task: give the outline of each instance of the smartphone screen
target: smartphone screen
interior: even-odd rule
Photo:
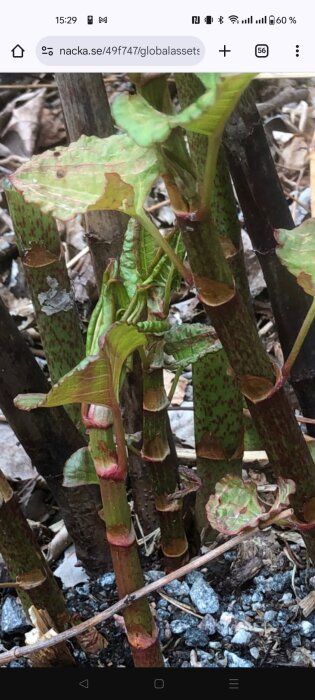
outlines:
[[[315,64],[311,29],[315,20],[313,6],[281,0],[256,9],[246,0],[231,8],[228,3],[153,3],[94,2],[87,6],[67,0],[45,8],[18,0],[2,9],[0,93],[0,679],[15,692],[43,688],[97,694],[109,681],[120,692],[143,690],[152,697],[171,698],[176,693],[216,692],[239,697],[280,684],[285,693],[312,683],[315,660]]]

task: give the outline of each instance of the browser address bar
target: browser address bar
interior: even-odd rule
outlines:
[[[52,66],[97,65],[101,66],[122,65],[146,65],[151,64],[155,66],[194,65],[200,62],[204,58],[205,52],[204,44],[198,39],[194,37],[154,36],[120,36],[116,37],[100,36],[49,36],[42,39],[38,44],[36,50],[37,57],[42,63]]]

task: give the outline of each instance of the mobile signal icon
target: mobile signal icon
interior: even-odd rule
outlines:
[[[265,16],[260,19],[256,20],[256,23],[259,24],[267,24],[267,16]]]
[[[232,16],[229,16],[229,19],[233,24],[238,23],[239,23],[239,19],[238,16],[234,15],[230,15]]]
[[[242,20],[242,24],[252,24],[253,22],[253,16],[251,16],[247,18]]]

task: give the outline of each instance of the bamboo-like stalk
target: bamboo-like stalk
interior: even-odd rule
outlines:
[[[66,267],[64,254],[55,220],[51,216],[42,214],[38,208],[25,202],[22,196],[8,184],[5,191],[14,228],[19,251],[26,273],[39,331],[42,341],[52,382],[56,382],[81,361],[84,355],[84,347],[78,315]],[[76,405],[66,406],[67,413],[78,427],[81,423],[80,408]]]
[[[197,463],[197,473],[201,480],[201,485],[196,494],[196,503],[195,510],[198,529],[208,541],[216,536],[216,532],[211,529],[206,514],[205,507],[210,495],[214,493],[216,483],[227,473],[241,475],[244,431],[243,421],[242,396],[234,378],[227,374],[228,362],[225,351],[214,354],[210,353],[197,361],[193,366],[194,410],[194,417]],[[245,266],[240,229],[230,177],[226,165],[222,149],[220,148],[214,182],[211,207],[213,219],[222,246],[235,279],[236,286],[243,298],[251,314],[252,310],[248,281]],[[203,140],[205,155],[207,148],[207,140],[205,136]]]
[[[158,367],[158,359],[159,351],[154,356],[154,366],[144,366],[143,425],[143,441],[142,456],[150,473],[154,489],[156,509],[158,513],[161,531],[161,545],[165,560],[165,565],[168,570],[176,568],[184,561],[188,547],[183,520],[181,499],[168,500],[168,496],[174,493],[179,488],[178,466],[175,453],[170,447],[169,440],[173,438],[167,426],[169,420],[167,411],[168,401],[164,387],[162,366]],[[149,335],[149,345],[151,340],[153,347],[157,342],[157,338]]]
[[[266,282],[279,337],[285,360],[287,358],[311,304],[311,297],[297,284],[295,279],[281,263],[276,253],[275,228],[293,229],[294,223],[273,160],[262,121],[256,106],[253,88],[249,87],[241,98],[225,129],[224,144],[231,173],[244,218],[247,231],[252,241],[255,252],[261,265]],[[315,325],[308,334],[290,374],[290,381],[297,395],[303,414],[308,417],[315,417],[315,392],[314,359]],[[308,424],[308,432],[315,437],[315,427]]]
[[[104,138],[114,134],[114,127],[102,74],[76,73],[56,73],[55,77],[59,92],[68,133],[71,142],[77,140],[82,134],[93,135]],[[95,211],[87,213],[85,218],[86,224],[86,234],[97,284],[101,289],[103,273],[111,258],[118,258],[121,252],[124,233],[128,221],[127,216],[116,211]]]
[[[191,268],[199,295],[223,345],[242,392],[245,396],[256,427],[264,442],[267,453],[276,472],[282,476],[291,478],[296,482],[297,488],[294,503],[296,515],[301,517],[303,506],[307,500],[315,496],[315,466],[283,389],[277,383],[276,371],[261,345],[256,328],[241,296],[235,287],[234,280],[223,252],[209,208],[192,212],[177,212],[177,218],[183,237],[187,251]],[[196,76],[188,74],[177,74],[176,79],[182,108],[193,102],[196,96],[196,80],[199,92],[199,82]],[[198,135],[194,135],[194,158],[199,187],[202,186],[205,169],[205,158],[202,143],[198,153]],[[310,557],[315,561],[315,533],[311,531],[306,538]]]
[[[196,500],[195,511],[198,530],[203,533],[203,541],[208,541],[214,539],[218,533],[211,529],[207,519],[205,507],[211,494],[215,492],[215,484],[227,474],[241,475],[243,448],[243,417],[242,398],[235,379],[227,374],[228,362],[225,352],[223,350],[213,354],[209,353],[193,364],[192,373],[194,397],[194,416],[197,472],[202,484],[196,494]]]
[[[127,471],[126,453],[122,420],[119,406],[114,402],[112,410],[102,407],[90,406],[88,417],[90,436],[90,449],[99,478],[103,505],[103,514],[107,530],[107,537],[109,544],[115,573],[119,597],[130,594],[131,604],[124,610],[124,617],[127,635],[136,667],[163,667],[163,660],[159,643],[157,630],[146,598],[132,603],[132,592],[144,584],[144,580],[138,553],[135,534],[132,523],[130,509],[127,499],[125,482]],[[93,422],[98,426],[93,428]],[[116,439],[116,445],[114,439],[114,431]]]
[[[100,506],[100,496],[98,487],[93,485],[65,489],[62,484],[64,464],[74,452],[86,445],[83,435],[79,433],[63,408],[57,408],[25,413],[16,408],[13,401],[18,393],[28,393],[34,391],[46,394],[49,390],[49,384],[8,311],[0,300],[0,407],[25,450],[43,478],[45,479],[59,506],[68,531],[74,541],[78,559],[82,562],[91,576],[98,576],[108,569],[110,556],[105,547],[105,530],[104,525],[98,514]]]
[[[18,587],[18,593],[26,613],[32,604],[38,609],[47,610],[54,624],[56,630],[61,631],[68,627],[70,618],[62,592],[59,588],[41,551],[35,540],[31,529],[19,506],[17,499],[3,473],[0,470],[0,551],[6,563],[12,579],[19,577],[23,578],[28,575],[34,579],[34,585],[27,590]]]

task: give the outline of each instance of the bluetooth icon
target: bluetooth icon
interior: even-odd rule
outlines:
[[[219,23],[222,24],[223,24],[224,20],[224,17],[222,16],[221,15],[218,19]]]

